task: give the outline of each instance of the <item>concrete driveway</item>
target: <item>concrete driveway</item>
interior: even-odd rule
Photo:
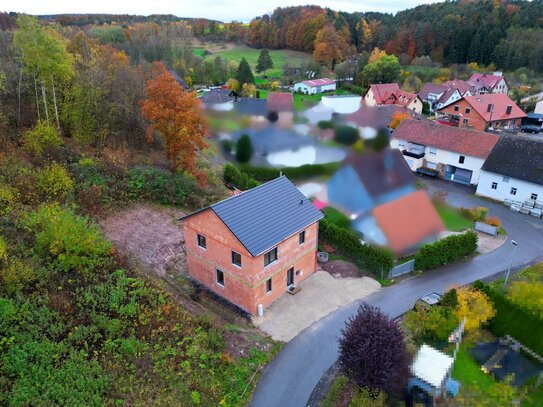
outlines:
[[[365,302],[378,307],[392,317],[399,316],[412,307],[417,298],[431,292],[443,292],[452,285],[465,285],[479,279],[492,278],[504,275],[511,260],[512,252],[510,242],[513,238],[518,244],[517,254],[513,263],[513,269],[518,270],[543,259],[543,221],[510,211],[502,205],[490,202],[471,195],[472,189],[446,181],[436,180],[428,188],[448,190],[449,203],[455,206],[485,206],[489,208],[491,216],[499,217],[508,234],[506,243],[487,254],[474,257],[468,261],[447,266],[414,278],[407,279],[395,285],[381,289],[360,301],[356,301],[324,317],[303,331],[286,345],[264,371],[255,391],[251,405],[257,407],[305,407],[314,388],[323,374],[338,358],[337,339],[348,318],[355,313],[360,303]]]
[[[302,290],[294,295],[285,294],[276,301],[267,309],[263,317],[253,317],[253,323],[276,340],[288,342],[306,328],[330,313],[354,301],[365,297],[381,288],[380,283],[370,277],[335,277],[323,270],[319,270],[298,285]]]

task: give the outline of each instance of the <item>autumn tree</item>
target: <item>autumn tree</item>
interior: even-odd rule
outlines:
[[[367,85],[379,83],[390,83],[395,82],[399,79],[401,72],[401,66],[396,56],[384,54],[380,56],[375,62],[369,62],[364,68],[362,72],[362,76],[365,83]],[[372,60],[370,55],[370,61]]]
[[[495,313],[492,303],[485,294],[481,291],[471,287],[461,287],[456,290],[458,305],[453,312],[459,321],[466,319],[465,329],[468,331],[477,329],[484,323],[494,317]]]
[[[228,88],[229,89],[236,93],[240,91],[240,84],[236,79],[232,78],[230,78],[227,82],[226,84]]]
[[[185,92],[170,73],[166,69],[163,63],[153,63],[150,79],[146,83],[146,98],[141,104],[142,115],[150,122],[147,133],[151,138],[155,131],[163,136],[166,146],[166,152],[170,165],[171,170],[181,169],[191,174],[204,186],[206,180],[205,175],[197,169],[196,154],[206,147],[206,129],[203,116],[198,101],[194,92]]]
[[[265,49],[260,52],[257,63],[256,68],[256,72],[259,73],[263,72],[269,69],[273,68],[273,62],[269,54],[268,50]]]
[[[235,79],[237,80],[240,85],[242,85],[246,83],[249,84],[254,84],[254,77],[250,67],[249,64],[245,58],[242,58],[237,70]]]
[[[403,334],[398,324],[383,313],[377,308],[367,304],[362,304],[358,310],[357,314],[349,318],[339,340],[339,361],[347,373],[360,387],[364,387],[376,394],[381,390],[388,392],[399,393],[404,388],[409,372],[409,355],[405,346]]]
[[[411,118],[410,117],[409,113],[405,112],[398,111],[393,114],[389,127],[392,129],[396,129],[403,120],[407,119]]]
[[[349,35],[346,31],[338,32],[332,24],[328,24],[317,32],[315,39],[315,48],[313,54],[314,60],[332,69],[334,68],[336,64],[343,61],[353,53],[353,48],[349,43]]]

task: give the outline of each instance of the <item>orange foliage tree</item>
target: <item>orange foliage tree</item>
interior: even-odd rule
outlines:
[[[392,117],[389,127],[393,129],[396,129],[403,120],[410,118],[410,117],[409,113],[405,112],[395,112]]]
[[[167,70],[162,62],[155,62],[152,67],[150,79],[146,83],[146,91],[147,97],[141,102],[141,110],[143,115],[150,123],[147,132],[148,138],[152,139],[155,131],[159,133],[164,137],[167,157],[170,163],[171,170],[181,169],[193,175],[202,186],[206,181],[206,175],[197,169],[196,153],[206,147],[206,128],[203,115],[198,101],[194,92],[185,92],[173,77]]]

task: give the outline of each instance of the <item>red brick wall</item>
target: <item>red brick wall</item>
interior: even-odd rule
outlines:
[[[252,314],[256,314],[258,305],[262,303],[265,308],[282,295],[286,290],[287,270],[293,266],[295,270],[294,283],[297,284],[316,270],[316,254],[318,234],[318,222],[306,227],[305,243],[300,246],[298,232],[278,245],[278,260],[265,267],[263,255],[254,258],[249,253],[212,210],[206,210],[185,220],[183,224],[189,275],[215,292]],[[242,264],[241,269],[231,263],[231,253],[232,249],[242,255]],[[197,233],[206,236],[207,249],[202,249],[197,245]],[[216,282],[216,268],[224,271],[224,287]],[[272,293],[266,293],[266,280],[272,278]]]

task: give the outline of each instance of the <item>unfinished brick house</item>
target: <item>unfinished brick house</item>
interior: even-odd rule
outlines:
[[[256,315],[260,304],[264,309],[287,291],[316,271],[316,257],[318,234],[318,221],[324,216],[286,177],[282,176],[262,185],[188,215],[182,218],[189,276],[209,289],[251,314]]]

